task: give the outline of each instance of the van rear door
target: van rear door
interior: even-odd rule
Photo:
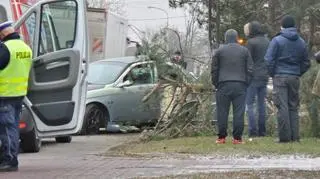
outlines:
[[[82,0],[42,0],[28,9],[20,19],[16,22],[15,26],[16,30],[25,25],[27,28],[33,51],[33,65],[30,73],[29,88],[28,94],[24,101],[26,106],[31,110],[40,137],[47,137],[74,134],[80,130],[82,126],[85,108],[86,90],[87,85],[85,79],[87,72],[88,51],[87,44],[87,38],[86,1]]]

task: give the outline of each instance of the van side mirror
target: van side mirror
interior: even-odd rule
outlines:
[[[133,85],[133,82],[129,80],[127,80],[124,82],[119,84],[118,87],[121,88],[127,87]]]

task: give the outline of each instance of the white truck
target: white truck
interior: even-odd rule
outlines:
[[[109,58],[121,57],[127,55],[125,54],[127,47],[128,20],[111,12],[108,12],[103,9],[92,8],[88,8],[87,13],[89,32],[89,36],[91,47],[90,54],[90,60],[93,61]]]

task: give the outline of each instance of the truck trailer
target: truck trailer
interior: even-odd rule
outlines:
[[[89,39],[90,39],[91,49],[90,53],[91,61],[101,60],[102,59],[120,57],[124,56],[127,48],[127,42],[128,24],[128,20],[114,13],[106,11],[105,9],[93,8],[88,8],[87,11]]]

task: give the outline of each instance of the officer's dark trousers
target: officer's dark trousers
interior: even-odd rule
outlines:
[[[0,99],[0,139],[2,143],[1,150],[1,163],[9,164],[10,165],[14,166],[18,166],[18,161],[17,156],[19,152],[19,121],[20,115],[22,108],[22,100],[14,100]]]
[[[239,82],[226,82],[219,84],[218,89],[216,93],[217,115],[218,121],[217,119],[218,125],[218,137],[221,138],[227,137],[228,120],[229,112],[231,104],[232,104],[233,110],[233,135],[234,139],[241,140],[244,128],[244,120],[245,106],[246,92],[247,86],[245,83]]]
[[[282,75],[280,76],[275,76],[273,80],[274,96],[274,102],[278,110],[277,119],[278,117],[278,133],[280,142],[299,141],[299,112],[298,114],[299,106],[299,92],[300,80],[298,76]]]

